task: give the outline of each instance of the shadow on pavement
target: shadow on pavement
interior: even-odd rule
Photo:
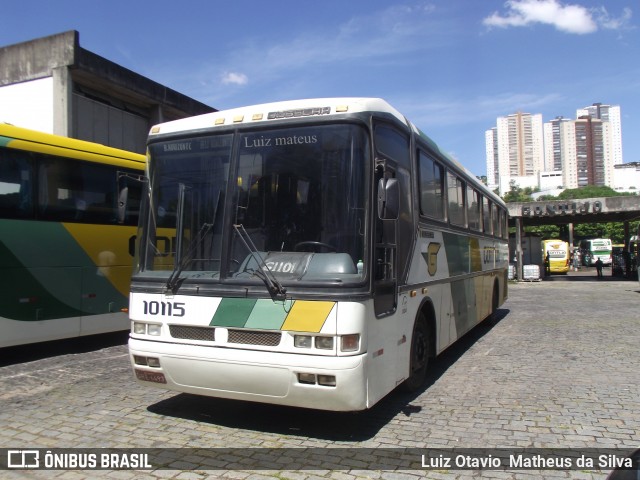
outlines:
[[[393,418],[399,414],[409,416],[420,413],[422,406],[413,403],[422,393],[428,395],[428,389],[469,349],[510,312],[505,309],[499,309],[495,321],[486,321],[477,326],[433,361],[425,384],[419,391],[411,393],[403,393],[397,390],[389,394],[371,409],[360,412],[331,412],[215,398],[186,394],[180,394],[149,406],[148,411],[160,415],[164,415],[233,428],[239,428],[252,431],[269,432],[281,435],[309,437],[334,441],[359,442],[372,438]]]
[[[0,349],[0,367],[39,360],[69,354],[73,354],[84,353],[118,345],[126,345],[129,337],[129,330],[60,340],[8,347]]]

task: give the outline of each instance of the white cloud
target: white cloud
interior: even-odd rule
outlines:
[[[437,49],[443,40],[437,40],[438,35],[450,34],[452,26],[439,24],[443,21],[433,20],[437,15],[437,9],[431,4],[420,1],[411,5],[393,5],[381,11],[368,12],[337,24],[333,27],[323,26],[317,29],[308,29],[296,36],[279,40],[271,44],[264,42],[257,44],[252,42],[234,48],[229,54],[229,71],[249,71],[253,84],[263,79],[281,75],[283,71],[301,70],[311,65],[321,66],[329,64],[340,65],[340,62],[357,62],[364,63],[397,61],[398,55],[423,49],[426,44]]]
[[[585,7],[573,4],[563,4],[556,0],[508,0],[505,5],[509,9],[505,16],[495,12],[483,20],[483,24],[490,27],[519,27],[539,23],[550,25],[563,32],[575,34],[586,34],[596,32],[599,26],[594,19],[591,11]]]
[[[620,30],[630,28],[629,26],[632,15],[632,12],[630,8],[624,8],[621,16],[617,18],[611,16],[608,12],[605,7],[601,7],[594,12],[598,23],[603,29]]]
[[[221,80],[223,84],[246,85],[248,82],[248,76],[242,73],[232,72],[225,72],[222,76]]]

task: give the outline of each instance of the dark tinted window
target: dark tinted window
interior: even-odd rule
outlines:
[[[420,210],[421,215],[423,215],[438,219],[444,219],[444,185],[443,167],[423,152],[419,152],[419,156],[418,160],[419,164]]]

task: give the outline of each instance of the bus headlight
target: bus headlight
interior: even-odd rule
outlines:
[[[149,335],[156,336],[160,336],[161,334],[161,325],[159,324],[148,324],[148,326],[147,330]]]
[[[161,330],[162,324],[149,324],[142,322],[133,322],[133,327],[132,329],[134,334],[144,335],[161,336]]]
[[[142,335],[146,334],[146,325],[145,323],[137,322],[133,322],[133,333],[136,334],[142,334]]]
[[[294,338],[294,346],[300,348],[311,348],[312,342],[312,336],[304,335],[295,335]]]
[[[317,349],[321,349],[332,350],[334,345],[334,338],[332,337],[324,337],[320,336],[315,338],[315,346]]]

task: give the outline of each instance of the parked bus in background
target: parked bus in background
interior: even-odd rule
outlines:
[[[611,265],[612,259],[612,243],[610,239],[597,238],[595,239],[587,239],[581,240],[580,245],[583,265],[590,266],[594,265],[599,258],[604,265]]]
[[[507,210],[503,201],[446,154],[393,107],[381,99],[341,98],[281,102],[224,111],[154,126],[149,137],[148,189],[143,195],[137,251],[130,298],[131,331],[129,344],[131,363],[137,380],[147,385],[208,396],[337,411],[368,409],[400,384],[412,391],[423,385],[430,361],[481,321],[495,313],[507,296],[508,245]],[[158,229],[173,229],[170,237]]]
[[[141,188],[140,180],[146,163],[145,156],[88,142],[42,133],[0,123],[0,276],[2,283],[0,290],[0,347],[60,339],[128,329],[128,317],[120,310],[128,306],[128,294]],[[128,209],[118,208],[119,197],[127,193]]]
[[[568,242],[556,239],[542,240],[542,256],[544,261],[545,267],[549,269],[548,273],[567,273],[570,268],[570,254]]]

